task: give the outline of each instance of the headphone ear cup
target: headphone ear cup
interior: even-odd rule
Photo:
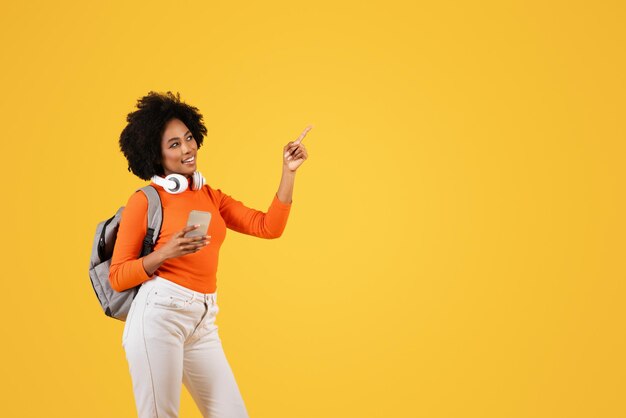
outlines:
[[[178,174],[170,174],[164,178],[169,182],[168,186],[164,186],[164,189],[169,193],[174,194],[178,194],[183,192],[187,190],[188,186],[188,182],[186,178],[182,175]]]
[[[205,179],[204,178],[200,172],[196,171],[193,175],[193,190],[199,190],[203,187],[205,183]]]

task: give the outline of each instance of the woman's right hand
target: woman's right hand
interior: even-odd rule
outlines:
[[[187,233],[198,228],[200,225],[190,225],[175,233],[172,237],[163,247],[159,249],[164,260],[166,259],[178,257],[197,252],[210,243],[211,236],[207,235],[187,238],[183,236]]]
[[[183,237],[188,232],[197,229],[200,225],[191,225],[175,233],[169,241],[162,247],[157,250],[150,253],[142,258],[142,264],[145,271],[148,276],[152,276],[155,272],[167,259],[171,258],[178,257],[197,252],[204,247],[209,244],[211,236],[206,235],[197,237]]]

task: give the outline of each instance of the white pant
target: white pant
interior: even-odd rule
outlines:
[[[122,340],[130,370],[135,400],[139,418],[178,418],[182,382],[187,388],[204,417],[219,418],[247,418],[248,414],[233,374],[224,353],[215,320],[219,308],[216,302],[217,293],[205,294],[197,292],[158,276],[154,277],[142,284],[131,306],[124,328]]]

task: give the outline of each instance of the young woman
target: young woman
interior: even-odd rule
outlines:
[[[245,405],[222,347],[215,320],[218,311],[216,277],[219,250],[228,229],[266,239],[280,237],[286,225],[292,202],[292,195],[296,171],[308,156],[302,140],[311,127],[307,127],[297,140],[290,142],[283,148],[281,182],[267,212],[255,210],[208,184],[197,170],[198,151],[207,132],[198,109],[181,101],[179,94],[150,92],[137,102],[137,110],[129,114],[119,142],[121,150],[129,162],[128,169],[143,180],[151,180],[162,201],[163,223],[152,253],[139,258],[147,226],[147,197],[140,191],[131,195],[122,214],[110,269],[110,281],[114,290],[121,291],[140,285],[126,320],[122,340],[129,366],[137,410],[140,418],[172,418],[178,416],[182,382],[186,386],[204,417],[219,418],[248,417]],[[185,237],[198,226],[186,226],[190,210],[210,212],[211,218],[207,234],[197,237]]]

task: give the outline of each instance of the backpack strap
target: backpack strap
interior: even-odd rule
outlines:
[[[107,220],[106,221],[103,226],[100,233],[97,246],[98,262],[102,262],[108,258],[106,252],[106,244],[105,240],[106,234],[105,236],[107,226],[111,223],[116,216],[121,217],[121,210],[118,210],[118,213]]]
[[[148,225],[146,234],[143,241],[140,257],[144,256],[151,253],[159,235],[162,224],[163,217],[162,214],[162,205],[161,200],[157,191],[153,186],[149,185],[140,189],[146,196],[148,200],[148,206],[147,221]]]

